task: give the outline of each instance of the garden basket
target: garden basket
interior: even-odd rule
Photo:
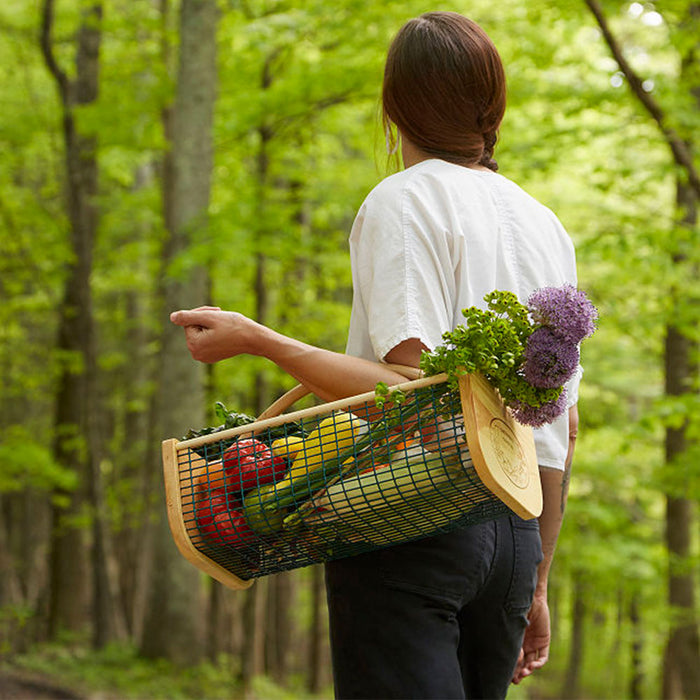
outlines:
[[[459,382],[459,392],[450,389],[446,374],[409,380],[390,389],[383,405],[377,405],[375,391],[293,412],[284,412],[308,392],[297,386],[272,405],[253,423],[186,440],[168,439],[162,444],[168,518],[173,537],[182,555],[201,570],[231,588],[245,588],[260,576],[349,556],[448,531],[513,512],[527,520],[540,515],[542,495],[531,428],[516,423],[491,385],[481,375],[464,375]],[[400,368],[405,377],[411,368]]]

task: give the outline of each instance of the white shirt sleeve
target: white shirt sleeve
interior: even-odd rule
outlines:
[[[374,357],[380,360],[403,340],[418,337],[430,350],[440,344],[444,332],[451,329],[451,311],[453,304],[454,280],[446,277],[445,270],[452,270],[449,258],[449,245],[431,227],[432,217],[421,216],[415,205],[410,190],[384,186],[375,190],[366,200],[357,216],[350,239],[354,273],[356,277],[354,288],[356,294],[354,314],[364,316]]]

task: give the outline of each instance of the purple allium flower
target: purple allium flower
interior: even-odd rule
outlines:
[[[536,407],[520,402],[516,402],[511,406],[515,419],[522,424],[534,427],[539,427],[552,422],[562,414],[566,409],[566,390],[562,390],[558,398],[541,406]]]
[[[565,284],[560,287],[547,287],[536,290],[528,299],[528,305],[536,323],[540,325],[549,326],[553,332],[571,342],[577,344],[594,332],[598,316],[597,311],[584,292],[578,290],[570,284]]]
[[[578,366],[579,358],[579,351],[576,344],[554,333],[549,326],[541,326],[530,335],[527,341],[524,356],[523,372],[526,380],[534,386],[541,388],[556,388],[563,385],[573,374]]]

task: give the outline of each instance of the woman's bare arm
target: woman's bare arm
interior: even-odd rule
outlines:
[[[207,363],[211,363],[244,354],[266,357],[322,399],[328,401],[338,399],[373,390],[380,381],[392,385],[406,381],[404,376],[379,363],[323,349],[283,335],[236,312],[223,311],[216,307],[201,307],[196,309],[176,311],[171,316],[171,321],[184,328],[187,345],[194,359]],[[393,355],[393,351],[387,355],[386,361],[417,366],[420,354],[401,345],[402,350]]]

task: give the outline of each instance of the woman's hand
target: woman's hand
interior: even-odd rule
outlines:
[[[236,312],[223,311],[218,307],[204,306],[189,310],[174,311],[169,318],[174,324],[184,328],[187,346],[194,359],[206,363],[212,363],[242,354],[261,355],[262,331],[264,327],[243,315]]]
[[[545,665],[549,658],[550,636],[550,617],[546,594],[544,595],[535,595],[531,608],[528,615],[529,624],[526,629],[521,651],[512,679],[513,684],[518,684],[536,670]]]

